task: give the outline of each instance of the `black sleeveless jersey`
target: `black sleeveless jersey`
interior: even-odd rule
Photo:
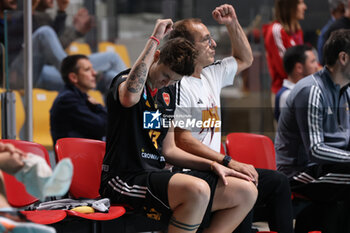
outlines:
[[[165,158],[161,155],[162,143],[168,131],[169,119],[173,116],[175,108],[175,101],[172,97],[174,92],[174,88],[164,88],[158,92],[154,99],[151,95],[146,85],[138,103],[129,108],[125,108],[120,104],[118,89],[119,85],[126,80],[126,75],[131,71],[129,69],[117,75],[113,80],[107,96],[108,122],[106,153],[104,158],[102,168],[101,187],[112,177],[118,176],[122,177],[140,173],[141,172],[159,170],[164,168],[165,164]]]

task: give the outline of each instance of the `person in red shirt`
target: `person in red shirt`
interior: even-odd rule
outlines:
[[[287,78],[287,75],[283,67],[283,63],[282,59],[285,52],[289,47],[302,44],[304,43],[303,36],[303,32],[300,26],[299,21],[304,19],[304,13],[307,8],[304,0],[275,0],[275,21],[263,26],[263,33],[268,67],[271,78],[271,91],[275,95],[282,86],[283,80]]]

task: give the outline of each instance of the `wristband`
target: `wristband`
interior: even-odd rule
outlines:
[[[210,170],[213,171],[214,170],[213,166],[216,162],[217,161],[212,161],[210,165]]]
[[[151,36],[148,38],[154,40],[157,42],[157,45],[161,44],[160,43],[159,39],[155,38],[157,37]]]
[[[222,161],[222,165],[227,167],[232,158],[230,156],[226,155],[225,155]]]

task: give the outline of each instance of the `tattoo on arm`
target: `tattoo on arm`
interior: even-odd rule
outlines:
[[[151,43],[151,44],[147,49],[141,61],[142,61],[143,63],[150,52],[152,48],[153,50],[153,48],[156,42],[154,40],[155,43]]]
[[[145,81],[147,77],[147,65],[145,64],[145,60],[148,56],[150,52],[154,47],[155,43],[151,43],[150,45],[145,52],[141,60],[141,63],[137,65],[136,66],[132,73],[130,75],[128,80],[127,81],[127,90],[132,93],[137,93],[143,88]]]
[[[173,217],[171,217],[169,224],[170,224],[176,227],[186,231],[193,231],[199,228],[200,224],[196,224],[192,225],[186,224],[178,221]]]
[[[127,81],[127,90],[132,93],[138,93],[143,87],[145,81],[147,77],[147,68],[146,64],[142,62],[143,63],[138,64],[130,75],[128,80]]]

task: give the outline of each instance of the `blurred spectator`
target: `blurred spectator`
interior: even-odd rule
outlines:
[[[67,57],[62,61],[61,71],[62,77],[65,83],[65,87],[56,98],[50,111],[50,117],[51,133],[54,145],[59,138],[70,137],[86,138],[102,140],[106,134],[107,116],[107,112],[104,107],[97,103],[97,101],[87,94],[88,91],[94,89],[96,86],[96,73],[92,66],[92,65],[87,56],[83,55],[72,55]]]
[[[275,118],[277,122],[283,107],[284,109],[287,98],[297,82],[301,79],[318,71],[318,63],[315,55],[311,47],[307,45],[298,45],[288,48],[283,58],[283,62],[284,68],[287,74],[288,74],[287,79],[283,79],[283,85],[276,95],[275,102]]]
[[[313,207],[306,207],[309,211],[304,217],[297,217],[295,232],[307,232],[312,229],[297,230],[299,226],[299,219],[304,222],[306,227],[315,222],[315,229],[325,232],[337,233],[350,232],[348,223],[350,213],[348,205],[341,214],[337,209],[337,202],[349,203],[350,185],[350,145],[349,141],[350,135],[349,107],[350,103],[350,91],[349,87],[350,81],[350,30],[339,30],[334,32],[324,45],[324,52],[325,66],[322,70],[299,81],[292,90],[287,100],[285,109],[281,112],[275,143],[277,168],[289,177],[292,190],[312,201]],[[315,211],[314,207],[318,207],[325,205],[322,211]],[[334,214],[335,209],[338,215]]]
[[[303,32],[300,26],[299,21],[304,19],[304,13],[307,7],[303,0],[275,0],[275,21],[263,26],[263,32],[266,54],[268,67],[271,78],[271,90],[275,95],[282,86],[283,80],[287,78],[287,75],[283,68],[283,64],[282,59],[286,49],[292,46],[299,45],[304,43],[303,36]]]
[[[24,71],[23,43],[23,24],[24,20],[23,13],[15,11],[17,8],[17,0],[0,0],[0,42],[4,44],[4,11],[9,10],[8,19],[8,26],[7,30],[8,36],[8,51],[9,53],[8,60],[10,67],[10,87],[14,89],[19,89],[24,87],[24,83],[23,79],[24,75]],[[58,68],[62,60],[66,55],[59,41],[55,32],[48,26],[37,29],[32,35],[33,61],[33,86],[38,87],[37,82],[38,84],[39,75],[42,69],[45,64],[50,64]],[[34,6],[35,8],[35,2],[33,2]]]
[[[64,84],[59,73],[61,61],[67,56],[60,42],[56,33],[51,26],[41,26],[34,31],[32,36],[33,46],[33,87],[54,90],[59,90],[63,88]],[[23,39],[23,14],[20,12],[14,12],[17,8],[17,0],[0,0],[0,42],[4,43],[4,24],[3,20],[4,16],[4,10],[12,11],[8,18],[8,43],[10,71],[10,87],[14,89],[20,89],[24,87],[24,83],[23,79],[24,75],[23,68],[24,60],[22,47]],[[125,69],[126,67],[119,55],[113,52],[108,52],[104,53],[96,53],[89,56],[90,60],[97,71],[102,73],[97,87],[103,94],[108,88],[111,81],[120,71]],[[33,10],[35,10],[39,3],[39,0],[33,1]],[[86,14],[82,14],[82,17],[86,17]]]
[[[350,0],[345,0],[345,11],[343,16],[333,22],[333,23],[329,28],[325,34],[324,37],[325,42],[330,36],[333,31],[340,29],[350,29]]]
[[[78,12],[74,15],[73,26],[66,26],[66,19],[67,15],[65,12],[66,8],[69,6],[70,0],[56,0],[58,8],[55,19],[52,19],[50,15],[45,11],[54,7],[54,0],[36,0],[38,4],[34,12],[33,19],[33,28],[35,29],[45,25],[50,26],[55,30],[64,49],[66,49],[74,40],[84,36],[88,32],[89,32],[93,25],[93,17],[88,13],[87,9],[83,8],[79,9]],[[97,84],[97,89],[104,93],[106,92],[109,87],[111,80],[121,71],[126,69],[126,67],[119,55],[113,52],[106,52],[104,53],[95,53],[90,55],[89,58],[95,70],[101,72]],[[43,85],[45,89],[51,89],[51,83],[44,83],[48,80],[58,80],[58,82],[62,81],[59,71],[54,66],[44,66],[39,79],[39,85]],[[59,87],[63,87],[63,82],[61,82]]]
[[[51,16],[45,11],[54,7],[54,0],[37,0],[38,4],[33,14],[33,27],[34,31],[38,28],[45,25],[50,26],[53,28],[59,37],[59,39],[63,48],[66,49],[70,44],[72,42],[78,38],[84,36],[92,28],[93,24],[93,20],[86,9],[84,8],[79,9],[77,13],[74,16],[73,22],[73,26],[66,26],[66,21],[67,15],[65,11],[69,5],[70,0],[56,0],[57,4],[57,10],[55,18],[52,20]]]
[[[323,46],[325,42],[325,34],[328,30],[330,26],[334,23],[335,20],[339,19],[344,16],[345,9],[344,8],[344,4],[345,6],[347,0],[328,0],[329,4],[331,17],[326,24],[321,30],[320,34],[318,38],[317,44],[317,48],[319,61],[322,65],[323,63]]]

